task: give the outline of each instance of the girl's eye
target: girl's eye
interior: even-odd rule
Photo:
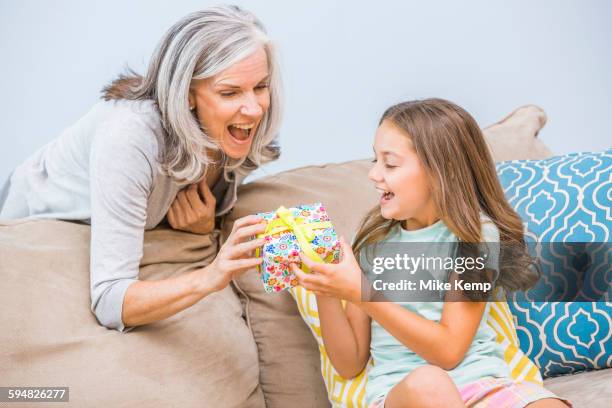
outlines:
[[[236,95],[236,92],[234,91],[223,91],[219,94],[223,97],[231,97]]]
[[[384,166],[385,168],[390,169],[398,167],[398,166],[387,164],[389,163],[385,163]],[[379,161],[375,158],[370,161],[375,164],[376,163]]]

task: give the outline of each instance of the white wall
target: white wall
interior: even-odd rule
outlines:
[[[387,105],[406,99],[436,96],[451,99],[470,111],[484,127],[523,103],[535,103],[545,108],[550,120],[540,137],[557,153],[610,148],[612,105],[612,30],[609,21],[612,16],[612,2],[606,0],[420,1],[321,1],[293,2],[261,0],[235,2],[253,11],[263,20],[279,47],[286,92],[286,112],[281,134],[283,157],[258,175],[309,164],[348,160],[370,156],[372,138],[378,118]],[[52,139],[96,103],[101,88],[127,64],[141,72],[162,32],[184,14],[218,2],[188,0],[164,1],[128,0],[84,1],[45,1],[1,0],[0,5],[0,113],[0,184],[12,169],[36,149]]]

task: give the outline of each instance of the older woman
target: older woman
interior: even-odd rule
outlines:
[[[251,14],[237,7],[215,7],[188,15],[171,27],[161,40],[152,58],[146,75],[122,75],[103,90],[103,99],[58,138],[42,148],[14,170],[0,194],[0,218],[49,218],[91,222],[91,257],[90,270],[91,308],[101,325],[120,330],[161,320],[189,307],[211,293],[225,288],[234,276],[259,263],[250,253],[260,242],[248,238],[264,229],[258,217],[247,217],[238,221],[227,241],[209,266],[178,277],[156,281],[138,281],[139,263],[143,253],[143,232],[157,226],[166,217],[172,228],[202,234],[210,233],[215,227],[215,218],[228,212],[235,203],[237,186],[247,174],[262,164],[278,157],[280,151],[274,141],[279,125],[280,83],[273,49],[261,23]]]

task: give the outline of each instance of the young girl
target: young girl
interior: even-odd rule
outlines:
[[[354,241],[353,249],[340,237],[344,260],[337,264],[318,264],[302,255],[302,260],[312,273],[303,273],[295,264],[291,266],[302,286],[316,293],[322,334],[327,353],[337,372],[345,378],[351,378],[363,371],[371,355],[374,364],[368,373],[366,396],[368,406],[377,408],[416,407],[564,407],[566,403],[547,390],[534,384],[513,382],[500,345],[495,340],[495,334],[487,324],[488,303],[484,301],[466,301],[475,298],[473,293],[460,292],[460,302],[366,302],[362,296],[363,266],[368,248],[387,242],[450,243],[458,248],[470,244],[500,242],[491,251],[479,279],[511,289],[525,288],[534,282],[530,267],[531,261],[525,247],[521,219],[507,202],[497,178],[493,161],[477,123],[465,110],[445,100],[430,99],[399,104],[387,109],[381,120],[374,141],[375,161],[369,177],[381,193],[380,204],[367,215]],[[450,281],[458,277],[452,270],[445,278]],[[510,256],[504,248],[515,248]],[[344,309],[340,299],[348,300]]]

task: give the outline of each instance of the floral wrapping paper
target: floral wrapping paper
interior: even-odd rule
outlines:
[[[340,246],[337,235],[324,206],[320,202],[310,205],[303,205],[286,209],[282,207],[275,211],[257,214],[268,222],[268,230],[259,236],[264,236],[265,243],[258,251],[257,255],[263,257],[263,261],[258,268],[259,274],[266,292],[279,292],[297,285],[297,278],[290,268],[290,263],[296,263],[303,270],[299,254],[300,250],[306,254],[314,252],[321,260],[327,263],[338,263],[340,256]],[[299,234],[303,243],[308,242],[312,251],[301,248]],[[295,221],[298,227],[292,227],[287,225],[286,219]],[[302,232],[295,232],[293,228],[299,228]]]

